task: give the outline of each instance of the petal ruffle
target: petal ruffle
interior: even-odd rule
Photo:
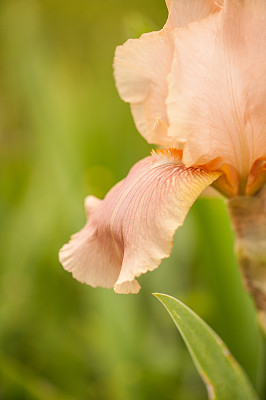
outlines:
[[[172,28],[183,27],[194,21],[199,21],[207,17],[208,15],[220,10],[215,1],[213,0],[166,0],[166,4],[169,12],[169,16],[167,22],[168,26],[171,26]]]
[[[199,23],[190,24],[187,28],[176,30],[175,37],[175,51],[174,60],[169,77],[169,95],[167,100],[170,128],[168,133],[175,140],[186,143],[184,150],[184,164],[189,165],[198,165],[210,163],[217,159],[216,168],[225,164],[233,166],[236,170],[241,180],[245,183],[254,162],[258,159],[264,158],[266,151],[266,101],[266,3],[262,0],[245,1],[229,0],[224,2],[224,7],[221,12],[210,16]]]
[[[167,75],[170,71],[173,58],[173,38],[174,28],[184,26],[189,23],[205,17],[210,13],[215,11],[219,8],[210,0],[168,0],[167,3],[169,14],[168,19],[164,27],[161,31],[144,34],[138,39],[130,39],[123,45],[117,47],[114,62],[114,72],[117,88],[120,95],[123,100],[130,103],[133,116],[137,128],[148,142],[164,146],[175,146],[173,139],[168,137],[167,133],[169,122],[166,107],[166,100],[168,93]]]
[[[168,119],[165,102],[167,95],[167,75],[170,71],[170,67],[173,54],[173,41],[171,32],[162,30],[162,31],[144,34],[138,39],[130,39],[123,45],[117,47],[114,62],[114,72],[117,88],[120,95],[123,100],[130,103],[133,117],[138,130],[149,143],[155,143],[164,146],[170,145],[172,142],[167,137]]]
[[[88,221],[84,228],[73,236],[68,244],[64,245],[59,254],[60,261],[66,270],[71,271],[75,278],[94,287],[99,286],[109,288],[113,287],[117,293],[137,293],[140,287],[135,278],[148,271],[154,270],[163,258],[168,257],[171,251],[173,234],[178,227],[182,225],[186,215],[195,200],[204,189],[219,177],[219,172],[208,172],[201,169],[187,168],[180,164],[180,158],[177,151],[169,150],[164,150],[142,160],[133,167],[126,178],[111,189],[103,201],[90,196],[86,200],[86,208],[88,216]]]

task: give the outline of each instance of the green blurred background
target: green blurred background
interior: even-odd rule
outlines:
[[[199,199],[192,209],[184,225],[176,234],[173,254],[159,269],[140,278],[142,289],[139,295],[117,295],[111,291],[91,288],[77,282],[58,264],[58,250],[85,222],[83,200],[88,193],[102,198],[109,188],[124,176],[135,162],[148,154],[151,148],[137,132],[130,114],[129,106],[120,100],[115,88],[112,72],[112,63],[115,46],[144,32],[161,28],[166,19],[167,12],[163,0],[1,0],[0,5],[0,238],[0,400],[84,400],[91,399],[104,400],[167,399],[194,400],[206,399],[207,394],[184,345],[168,315],[151,293],[163,292],[181,299],[209,323],[225,341],[264,398],[264,345],[256,326],[254,310],[250,300],[243,290],[233,252],[233,237],[223,199]]]

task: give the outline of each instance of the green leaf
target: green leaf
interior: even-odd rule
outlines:
[[[163,304],[171,316],[180,333],[184,340],[191,355],[195,365],[207,388],[209,399],[214,400],[259,400],[256,393],[243,370],[233,357],[224,343],[212,329],[196,314],[180,301],[170,296],[163,294],[154,294]]]

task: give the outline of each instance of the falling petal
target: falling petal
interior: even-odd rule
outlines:
[[[138,293],[140,286],[135,278],[146,272],[156,269],[163,258],[168,257],[171,251],[173,235],[177,228],[182,225],[185,218],[194,201],[206,187],[219,177],[219,172],[209,172],[201,169],[184,167],[180,161],[180,153],[176,150],[163,150],[153,154],[137,163],[130,171],[127,177],[111,189],[103,201],[90,196],[86,200],[86,208],[88,216],[88,221],[84,228],[72,237],[69,243],[63,246],[60,252],[59,258],[65,269],[72,272],[73,276],[80,281],[92,286],[113,287],[117,293]]]

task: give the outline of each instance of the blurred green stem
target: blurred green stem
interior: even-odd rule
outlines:
[[[264,334],[266,335],[266,184],[256,196],[241,196],[230,199],[228,203],[229,212],[234,230],[235,234],[235,249],[242,276],[243,281],[246,288],[253,298],[257,311],[258,320]],[[263,339],[260,344],[258,374],[259,386],[263,388],[265,393],[266,345]]]
[[[264,359],[265,345],[256,325],[254,308],[249,297],[243,289],[232,247],[233,240],[233,236],[227,211],[224,202],[220,199],[202,200],[198,201],[195,208],[199,232],[199,237],[201,240],[200,247],[204,247],[207,242],[209,250],[204,261],[204,269],[208,283],[209,290],[213,297],[213,301],[217,303],[217,308],[223,311],[219,315],[219,319],[215,318],[216,314],[212,323],[214,328],[228,345],[231,351],[246,371],[263,399],[265,380],[265,366]],[[204,231],[201,230],[204,225]]]
[[[266,336],[266,184],[261,191],[255,196],[241,196],[230,199],[228,203],[229,211],[236,238],[236,244],[235,248],[244,283],[247,290],[253,297],[257,311],[258,319],[263,331]]]

